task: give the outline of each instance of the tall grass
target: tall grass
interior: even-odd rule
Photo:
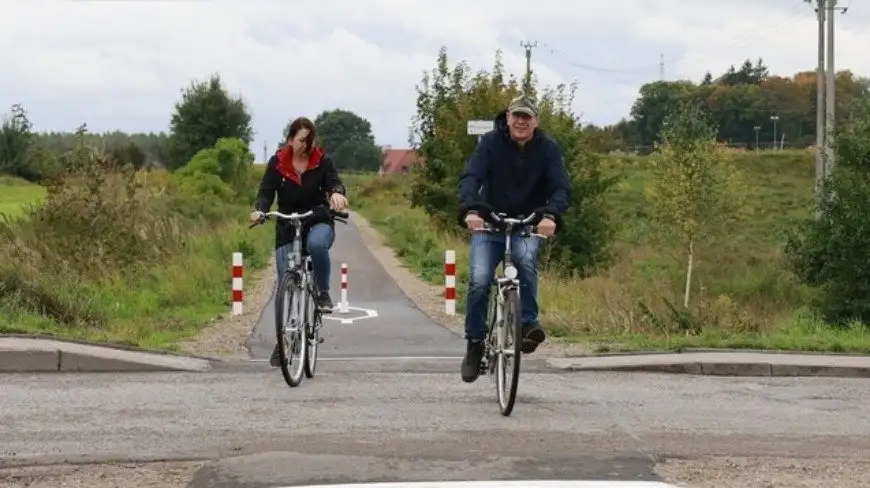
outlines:
[[[0,221],[0,293],[4,298],[0,307],[0,333],[37,333],[110,342],[151,348],[174,349],[176,341],[191,336],[212,319],[229,310],[231,256],[236,250],[244,253],[248,270],[264,267],[270,260],[273,237],[269,232],[249,232],[244,224],[251,205],[245,201],[223,202],[180,193],[174,189],[170,178],[164,173],[137,174],[116,166],[93,148],[83,146],[75,152],[76,171],[48,184],[43,198],[16,202],[17,212]]]

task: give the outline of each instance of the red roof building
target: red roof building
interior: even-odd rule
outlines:
[[[416,150],[410,149],[386,149],[384,152],[384,158],[380,169],[379,174],[402,174],[407,172],[413,164],[422,164],[423,160]]]

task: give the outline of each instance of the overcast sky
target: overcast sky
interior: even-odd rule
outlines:
[[[586,123],[608,124],[626,116],[641,84],[659,78],[659,56],[664,55],[665,79],[688,78],[698,81],[708,69],[716,75],[747,58],[763,57],[774,74],[790,75],[799,70],[814,69],[816,61],[816,24],[813,9],[801,0],[355,0],[149,0],[80,1],[0,0],[0,111],[6,113],[13,103],[23,103],[37,129],[72,131],[84,120],[92,131],[166,131],[172,108],[184,86],[219,72],[231,93],[243,95],[251,110],[256,130],[254,148],[259,160],[265,142],[272,151],[287,120],[302,114],[312,118],[324,109],[345,108],[370,120],[378,144],[406,147],[409,120],[415,110],[415,86],[424,71],[433,68],[440,45],[446,45],[452,61],[466,59],[474,68],[490,69],[496,48],[504,51],[507,70],[519,74],[526,68],[521,40],[538,40],[531,63],[543,85],[577,80],[580,84],[574,108]],[[836,17],[836,67],[869,76],[870,8],[865,2],[839,1],[850,10]]]

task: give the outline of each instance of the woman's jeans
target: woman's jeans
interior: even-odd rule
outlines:
[[[311,257],[318,289],[320,293],[328,293],[330,280],[331,266],[329,252],[334,242],[335,236],[334,228],[324,223],[317,223],[309,229],[304,245]],[[292,250],[292,242],[281,247],[276,250],[276,269],[279,282],[288,264],[288,255]]]

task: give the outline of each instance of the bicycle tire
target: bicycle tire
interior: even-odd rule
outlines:
[[[318,349],[320,338],[320,330],[322,323],[322,319],[321,312],[316,308],[315,296],[313,292],[309,292],[308,305],[310,321],[307,325],[308,329],[306,340],[307,349],[306,353],[304,373],[307,378],[313,378],[315,374],[316,370],[318,355]]]
[[[506,337],[509,329],[513,334],[513,343],[511,347],[513,353],[511,363],[512,375],[509,387],[506,388],[506,375],[505,339],[500,340],[496,371],[497,377],[497,394],[500,410],[503,416],[510,416],[514,407],[517,393],[520,369],[522,336],[521,331],[522,327],[521,322],[519,296],[517,290],[512,289],[505,291],[502,338]]]
[[[488,302],[487,309],[486,323],[487,327],[486,346],[484,354],[484,361],[481,366],[481,373],[485,373],[492,376],[495,372],[496,362],[493,352],[497,349],[498,345],[496,341],[497,331],[498,324],[496,325],[498,301],[497,295],[499,290],[497,285],[491,285]]]
[[[303,379],[303,372],[307,347],[298,347],[299,355],[297,359],[298,371],[291,371],[290,367],[293,362],[296,345],[305,343],[306,335],[306,328],[297,326],[296,331],[290,339],[290,351],[286,350],[288,345],[284,340],[286,336],[283,325],[287,318],[284,314],[284,305],[289,302],[288,314],[293,317],[294,299],[297,295],[292,282],[292,273],[285,273],[282,277],[275,299],[275,317],[276,337],[280,360],[280,368],[286,383],[291,387],[296,387],[300,385]]]

